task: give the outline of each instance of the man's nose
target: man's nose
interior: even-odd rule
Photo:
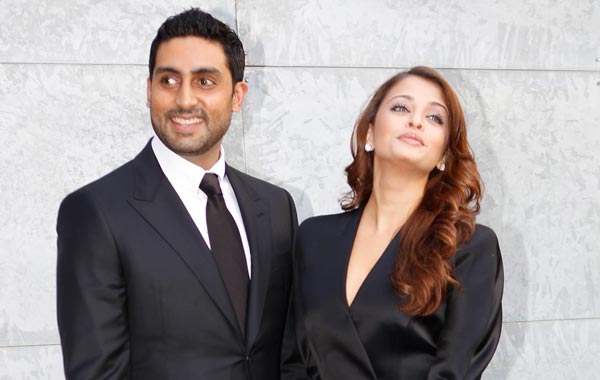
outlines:
[[[198,100],[192,87],[190,83],[183,83],[179,89],[176,99],[176,104],[183,109],[187,109],[192,107],[197,104]]]

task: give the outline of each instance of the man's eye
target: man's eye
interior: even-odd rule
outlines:
[[[164,77],[161,79],[161,83],[167,85],[171,86],[176,84],[176,80],[174,78],[170,77]]]
[[[401,104],[396,104],[390,109],[393,111],[408,112],[408,108],[405,105]]]
[[[206,78],[201,78],[199,81],[200,85],[205,86],[211,86],[215,84],[215,82],[210,79]]]

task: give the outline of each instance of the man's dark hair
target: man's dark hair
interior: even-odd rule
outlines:
[[[218,42],[223,48],[226,58],[228,68],[230,71],[234,84],[243,80],[245,61],[245,55],[242,44],[235,31],[230,28],[224,23],[216,19],[211,15],[197,8],[190,9],[170,17],[161,25],[151,45],[149,61],[149,74],[151,79],[156,62],[156,54],[161,43],[177,37],[181,37],[194,36],[203,38],[210,41]]]

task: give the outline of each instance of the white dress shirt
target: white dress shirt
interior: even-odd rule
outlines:
[[[159,138],[155,135],[152,140],[151,145],[155,155],[163,172],[175,190],[210,249],[210,244],[206,216],[207,195],[199,187],[206,172],[217,174],[226,206],[238,227],[246,259],[249,276],[251,275],[251,260],[249,244],[238,202],[230,182],[225,173],[225,149],[221,146],[219,159],[209,170],[205,170],[178,155],[165,146]]]

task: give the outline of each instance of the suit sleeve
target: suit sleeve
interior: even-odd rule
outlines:
[[[501,300],[503,289],[503,270],[501,256],[497,238],[492,230],[478,225],[474,237],[456,254],[456,276],[463,287],[449,291],[446,306],[446,315],[444,328],[438,340],[438,353],[428,375],[428,380],[478,380],[495,352],[500,337],[502,318]]]
[[[287,194],[294,221],[293,242],[294,247],[293,252],[293,274],[292,283],[289,300],[287,317],[282,348],[281,380],[307,380],[312,378],[308,376],[304,359],[300,351],[300,340],[303,336],[303,331],[297,323],[297,314],[294,297],[297,275],[297,250],[296,245],[297,233],[296,235],[298,225],[295,207],[293,200],[289,194]]]
[[[63,353],[63,357],[66,379],[89,380],[126,379],[129,365],[129,356],[126,308],[126,285],[122,272],[117,248],[109,226],[96,205],[88,194],[81,190],[68,196],[60,206],[57,224],[58,241],[57,276],[57,303],[58,323]]]
[[[285,333],[286,341],[282,354],[282,373],[281,380],[320,380],[317,367],[311,354],[303,322],[301,306],[295,296],[299,288],[299,276],[302,266],[302,254],[297,233],[294,240],[293,282],[291,290]]]

